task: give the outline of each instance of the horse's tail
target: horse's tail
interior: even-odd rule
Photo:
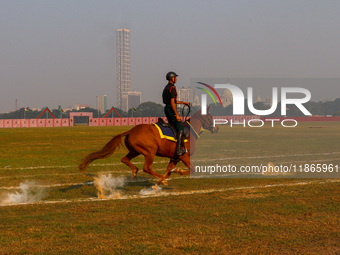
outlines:
[[[110,140],[101,150],[91,153],[85,157],[78,167],[80,171],[84,172],[85,170],[91,162],[97,159],[106,158],[112,155],[117,147],[121,144],[121,140],[122,138],[130,133],[130,131],[128,131],[117,135]]]

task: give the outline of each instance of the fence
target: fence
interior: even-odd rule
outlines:
[[[74,126],[73,118],[68,119],[0,119],[0,128],[23,128],[46,127],[67,127]],[[158,117],[132,117],[128,118],[89,118],[89,126],[124,126],[128,125],[149,124],[157,122]],[[262,120],[269,119],[276,119],[280,120],[287,119],[294,119],[299,122],[302,121],[340,121],[340,116],[338,117],[291,117],[287,118],[285,117],[261,118]],[[240,122],[244,120],[248,121],[252,119],[259,119],[259,116],[216,116],[213,118],[220,119],[231,119],[234,121],[240,121]],[[167,118],[161,117],[165,120]]]
[[[25,128],[46,127],[66,127],[75,126],[73,118],[68,119],[0,119],[0,128]],[[89,118],[89,126],[119,126],[132,125],[145,124],[149,124],[157,122],[158,117],[136,117],[132,118]],[[162,118],[166,119],[165,117]]]

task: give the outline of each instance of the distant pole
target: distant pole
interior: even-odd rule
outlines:
[[[60,119],[62,119],[62,112],[63,110],[60,104],[58,107],[58,109],[60,112]]]

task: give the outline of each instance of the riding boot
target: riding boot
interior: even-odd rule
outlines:
[[[181,131],[178,131],[177,136],[176,152],[176,153],[179,157],[180,156],[188,151],[186,149],[182,149],[181,146],[182,144],[183,130],[179,130]]]

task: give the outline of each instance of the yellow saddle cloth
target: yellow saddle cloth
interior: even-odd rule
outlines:
[[[176,139],[172,130],[170,127],[166,127],[162,126],[159,122],[155,123],[152,123],[157,129],[162,139],[166,139],[172,141],[177,142],[177,139]],[[189,140],[185,139],[184,142],[186,142]]]

